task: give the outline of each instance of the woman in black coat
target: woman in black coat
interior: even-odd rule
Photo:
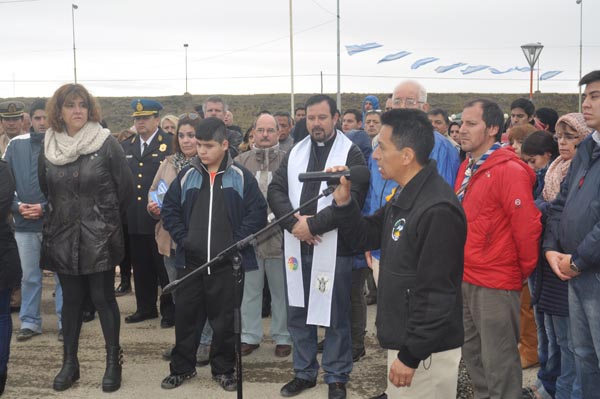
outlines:
[[[39,178],[41,188],[49,201],[44,217],[42,256],[44,268],[57,273],[63,288],[63,314],[64,356],[62,369],[54,380],[54,389],[60,391],[67,389],[80,377],[77,355],[79,338],[82,322],[82,306],[84,298],[88,292],[98,312],[107,350],[106,370],[102,383],[102,391],[109,392],[119,390],[121,382],[121,351],[119,342],[120,314],[114,292],[115,266],[122,260],[124,252],[121,215],[126,207],[132,194],[132,177],[121,147],[108,130],[101,127],[99,108],[95,100],[83,86],[75,84],[67,84],[58,89],[48,103],[46,111],[50,128],[46,131],[43,159],[40,163]]]
[[[12,321],[10,313],[10,297],[13,288],[20,285],[21,279],[21,266],[17,246],[12,229],[8,221],[11,205],[14,197],[15,187],[15,182],[10,170],[6,162],[0,160],[0,396],[3,393],[7,377],[7,366],[9,358],[10,346],[12,331]]]

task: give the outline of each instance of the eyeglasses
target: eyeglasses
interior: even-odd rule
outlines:
[[[191,113],[186,113],[179,115],[179,119],[187,118],[193,120],[201,117],[200,116],[198,113],[190,112]]]
[[[579,138],[580,136],[567,133],[563,134],[564,135],[557,134],[553,136],[554,141],[558,142],[559,141],[562,139],[564,139],[567,141],[573,141]]]
[[[255,129],[255,133],[260,135],[266,133],[270,134],[274,134],[278,131],[272,128],[267,129],[261,128],[257,128],[259,129]]]
[[[400,105],[404,104],[406,106],[415,106],[416,104],[423,103],[422,101],[418,101],[417,99],[409,98],[396,98],[392,100],[393,105]]]

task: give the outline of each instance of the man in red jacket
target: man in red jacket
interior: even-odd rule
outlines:
[[[497,104],[487,100],[475,100],[466,104],[462,116],[463,123],[460,130],[461,148],[469,154],[459,170],[455,186],[455,190],[467,216],[468,232],[464,255],[463,304],[465,339],[463,347],[463,358],[473,382],[475,398],[521,398],[522,374],[519,353],[517,347],[519,340],[519,314],[520,292],[524,281],[535,268],[538,255],[538,241],[541,233],[540,214],[535,205],[532,193],[535,176],[531,169],[517,157],[513,148],[500,146],[501,128],[504,122],[503,113]]]

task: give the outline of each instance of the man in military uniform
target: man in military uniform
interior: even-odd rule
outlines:
[[[3,156],[9,141],[16,136],[24,133],[23,126],[23,116],[25,107],[23,103],[18,101],[8,101],[0,103],[0,121],[2,126],[3,134],[0,135],[0,157]]]
[[[164,288],[169,282],[163,261],[163,257],[159,254],[155,238],[155,228],[156,220],[151,217],[146,210],[147,204],[148,192],[158,168],[166,156],[172,153],[171,136],[159,127],[160,120],[159,112],[163,107],[158,101],[138,99],[132,102],[134,125],[138,134],[122,143],[126,158],[134,177],[135,195],[127,211],[127,220],[130,242],[137,308],[136,312],[124,318],[126,323],[135,323],[158,317],[156,306],[158,283]],[[171,294],[160,296],[161,327],[168,328],[174,326],[174,305]]]

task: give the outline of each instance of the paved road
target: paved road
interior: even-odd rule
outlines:
[[[109,396],[101,392],[101,381],[104,370],[105,352],[98,318],[89,323],[85,323],[82,329],[79,352],[81,379],[69,390],[59,393],[52,390],[52,380],[61,367],[62,353],[62,344],[57,341],[56,317],[53,313],[53,278],[46,276],[44,280],[43,303],[42,309],[44,333],[25,342],[16,342],[13,334],[7,388],[3,398],[95,398]],[[224,391],[211,380],[209,367],[198,368],[198,376],[188,381],[175,390],[167,391],[160,389],[160,382],[169,373],[168,363],[161,359],[161,353],[174,342],[174,329],[161,329],[158,319],[132,325],[121,323],[121,343],[125,353],[122,386],[115,397],[130,399],[177,398],[235,398],[237,394]],[[274,343],[268,338],[258,350],[243,359],[244,383],[244,398],[280,398],[279,389],[293,377],[291,358],[280,359],[274,356]],[[374,337],[374,321],[376,306],[368,306],[367,356],[355,364],[348,390],[348,398],[367,398],[380,392],[385,385],[385,351],[379,348]],[[118,298],[122,317],[133,312],[135,307],[135,299],[133,294]],[[327,387],[320,378],[317,386],[301,396],[307,398],[327,398]],[[19,328],[18,315],[13,314],[14,332]],[[534,370],[527,371],[527,379],[531,380]],[[269,319],[264,319],[265,331],[268,331]]]

